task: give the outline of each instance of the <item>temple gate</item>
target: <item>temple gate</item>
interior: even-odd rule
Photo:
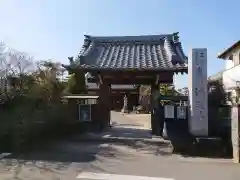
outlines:
[[[99,122],[103,127],[108,128],[110,121],[111,97],[112,85],[122,84],[151,85],[151,95],[159,91],[159,83],[169,84],[173,84],[173,77],[174,73],[187,73],[188,71],[187,58],[184,53],[179,38],[178,33],[174,33],[172,34],[137,36],[125,36],[105,37],[85,36],[84,45],[76,61],[72,64],[64,67],[84,72],[90,73],[93,80],[99,84],[99,102],[101,109],[101,113]],[[154,125],[154,113],[152,108],[151,116],[152,124],[152,130]]]

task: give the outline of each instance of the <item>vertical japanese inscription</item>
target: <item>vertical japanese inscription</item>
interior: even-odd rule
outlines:
[[[189,76],[189,81],[190,79],[189,86],[189,90],[192,92],[189,94],[191,110],[190,123],[191,132],[196,135],[207,135],[208,133],[208,122],[207,97],[207,50],[205,49],[193,49],[189,57],[191,58],[192,62],[190,65]]]

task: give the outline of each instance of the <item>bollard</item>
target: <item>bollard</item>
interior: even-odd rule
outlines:
[[[240,107],[236,104],[237,105],[233,105],[231,111],[231,136],[232,140],[233,154],[233,161],[236,163],[240,163],[240,142],[239,138],[240,122],[239,124],[240,116]]]

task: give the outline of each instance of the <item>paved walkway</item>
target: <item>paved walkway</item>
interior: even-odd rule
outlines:
[[[152,140],[151,136],[148,129],[141,129],[141,123],[136,123],[120,114],[113,112],[112,115],[113,128],[107,132],[96,134],[90,134],[73,138],[67,140],[56,142],[48,146],[42,146],[28,153],[18,156],[12,155],[2,159],[0,165],[0,180],[13,179],[14,175],[18,175],[19,179],[26,180],[46,180],[55,180],[59,179],[64,180],[73,180],[82,179],[88,180],[93,179],[110,180],[118,180],[122,179],[131,180],[198,180],[206,179],[229,180],[238,180],[240,176],[239,166],[226,160],[187,157],[183,157],[179,155],[172,154],[167,143],[161,140]]]
[[[147,129],[151,129],[151,115],[149,114],[125,114],[122,116],[124,116],[135,123],[140,124],[143,128]]]
[[[100,133],[88,133],[84,135],[85,136],[81,135],[79,137],[75,137],[76,139],[80,139],[83,141],[93,141],[95,140],[109,142],[119,140],[117,141],[123,140],[121,141],[128,140],[138,141],[140,140],[145,142],[147,141],[149,142],[162,143],[162,142],[170,144],[169,142],[159,138],[152,137],[151,130],[149,126],[150,121],[149,116],[149,115],[146,116],[145,114],[141,115],[131,114],[124,114],[117,112],[112,111],[111,114],[112,119],[111,122],[113,128],[111,128],[104,132]]]

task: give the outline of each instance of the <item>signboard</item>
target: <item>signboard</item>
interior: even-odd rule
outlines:
[[[86,122],[91,121],[91,105],[87,104],[79,104],[78,109],[79,117],[79,121]]]
[[[174,117],[174,106],[169,105],[165,105],[164,108],[164,116],[165,118],[169,118],[173,119]]]
[[[186,119],[186,107],[182,106],[183,107],[180,106],[178,107],[177,108],[177,119]]]

